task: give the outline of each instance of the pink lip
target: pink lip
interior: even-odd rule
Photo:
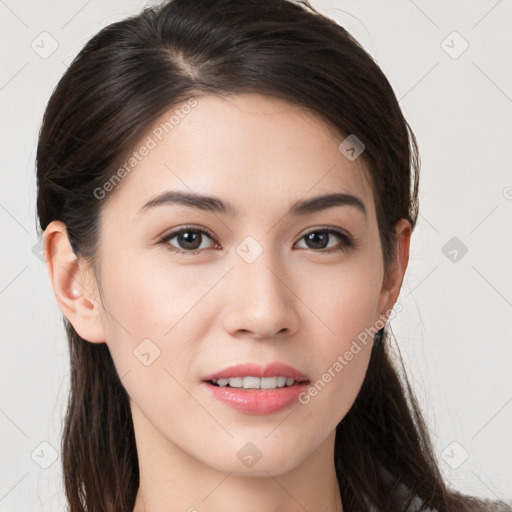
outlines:
[[[295,368],[285,364],[276,362],[265,365],[261,365],[254,363],[250,363],[232,366],[215,373],[209,375],[203,378],[203,381],[217,380],[221,378],[242,377],[248,376],[261,377],[259,378],[268,377],[281,376],[293,379],[298,382],[308,381],[308,377]]]
[[[211,396],[223,403],[245,414],[262,415],[272,414],[285,409],[297,403],[298,397],[309,385],[309,379],[297,369],[285,364],[276,362],[264,366],[252,363],[233,366],[206,376],[201,384]],[[242,377],[246,376],[262,377],[275,377],[279,376],[292,378],[296,381],[293,386],[266,390],[260,390],[214,386],[210,381],[217,380],[221,378]]]
[[[309,385],[309,382],[300,382],[296,383],[292,386],[268,390],[259,390],[238,388],[220,387],[214,385],[209,382],[202,382],[201,384],[213,397],[226,405],[246,414],[259,415],[266,415],[275,413],[285,409],[297,403],[300,393],[306,390]]]

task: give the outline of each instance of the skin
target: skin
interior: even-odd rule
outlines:
[[[337,148],[344,137],[313,113],[273,98],[246,94],[227,97],[201,96],[197,105],[123,180],[103,204],[98,281],[92,269],[73,255],[63,224],[55,220],[46,228],[47,267],[59,307],[82,338],[92,343],[106,343],[130,400],[139,458],[140,482],[134,512],[215,511],[342,511],[342,506],[333,460],[335,428],[354,402],[365,376],[371,349],[371,339],[311,401],[267,416],[248,415],[234,410],[206,394],[201,385],[202,377],[236,363],[280,361],[295,367],[315,382],[346,352],[360,333],[386,318],[397,299],[408,262],[410,224],[402,219],[396,226],[395,260],[385,276],[373,196],[361,157],[351,162]],[[154,195],[169,189],[213,195],[231,203],[240,213],[234,217],[178,205],[161,205],[138,215],[139,208]],[[334,191],[357,195],[367,208],[367,217],[352,206],[337,206],[297,217],[286,214],[295,201]],[[212,231],[214,238],[203,235],[199,254],[175,254],[167,248],[188,249],[177,237],[161,244],[159,238],[189,223]],[[323,246],[308,244],[304,235],[326,225],[351,235],[358,245],[327,254],[324,250],[343,245],[343,240],[331,234]],[[133,353],[147,337],[160,349],[160,355],[147,367]],[[263,251],[251,264],[235,251],[248,235],[255,239]],[[249,441],[262,453],[259,462],[247,468],[236,454]],[[154,124],[169,119],[170,111]]]

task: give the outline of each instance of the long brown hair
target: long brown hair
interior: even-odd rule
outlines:
[[[282,0],[172,0],[101,29],[82,49],[57,85],[46,108],[37,147],[37,211],[41,231],[53,220],[63,221],[76,256],[96,265],[100,212],[109,197],[99,201],[95,191],[102,187],[160,114],[190,98],[210,94],[223,95],[252,92],[275,97],[314,111],[344,135],[355,134],[365,147],[362,157],[367,165],[374,193],[385,270],[392,261],[394,227],[401,218],[408,219],[414,229],[418,213],[419,161],[417,143],[389,83],[379,67],[346,30],[308,5]],[[387,326],[375,335],[368,371],[356,401],[336,429],[335,464],[345,512],[369,510],[398,511],[434,509],[449,512],[490,509],[484,503],[449,490],[443,481],[421,413],[404,373],[392,364]],[[139,483],[137,451],[128,397],[117,373],[106,344],[89,343],[79,336],[67,319],[63,318],[69,344],[71,371],[70,392],[62,440],[62,460],[65,489],[70,512],[95,511],[132,512]]]

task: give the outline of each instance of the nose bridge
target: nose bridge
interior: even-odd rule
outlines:
[[[283,304],[286,302],[286,288],[283,282],[283,272],[279,270],[279,262],[276,266],[276,258],[267,251],[268,255],[262,255],[252,263],[239,262],[239,266],[241,270],[242,279],[246,280],[247,288],[245,288],[247,296],[256,302],[252,305],[257,307]]]
[[[232,285],[235,289],[230,301],[231,321],[227,327],[231,330],[238,329],[252,332],[262,337],[269,337],[278,333],[284,329],[293,330],[295,326],[295,313],[293,309],[293,296],[286,281],[286,274],[283,270],[282,262],[270,246],[263,248],[263,245],[248,237],[236,248],[235,265],[232,277]]]

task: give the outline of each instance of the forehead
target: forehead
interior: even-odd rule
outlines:
[[[192,102],[185,102],[170,109],[157,119],[135,146],[123,165],[124,169],[123,178],[110,198],[108,208],[122,207],[128,214],[136,212],[149,198],[165,190],[177,190],[218,196],[235,205],[238,212],[250,214],[256,208],[268,210],[279,207],[287,210],[291,203],[303,197],[332,192],[350,193],[362,198],[370,214],[373,207],[373,199],[365,165],[361,157],[351,162],[338,147],[345,137],[316,113],[276,98],[254,94],[226,96],[199,96]]]

